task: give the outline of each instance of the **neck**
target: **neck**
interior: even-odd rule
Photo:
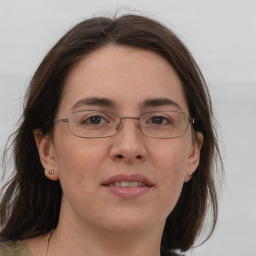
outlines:
[[[75,251],[76,256],[94,256],[98,255],[111,256],[120,256],[118,255],[127,256],[139,256],[143,255],[152,256],[160,256],[160,246],[164,223],[159,228],[159,225],[146,230],[133,232],[117,232],[99,228],[78,221],[71,218],[63,218],[60,214],[60,220],[57,228],[50,240],[48,256],[56,255],[57,256],[61,255],[62,256],[73,255]]]

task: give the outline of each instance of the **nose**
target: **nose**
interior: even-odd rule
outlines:
[[[133,120],[139,118],[124,118],[118,131],[116,135],[112,137],[113,141],[110,151],[110,156],[113,160],[118,161],[125,161],[130,163],[139,161],[140,162],[146,159],[147,153],[145,146],[145,141],[144,137],[141,133],[138,120]]]

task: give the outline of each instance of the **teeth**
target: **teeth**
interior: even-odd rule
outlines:
[[[113,186],[124,187],[134,187],[143,186],[141,185],[145,186],[145,184],[141,182],[135,182],[137,181],[132,182],[123,181],[119,182],[115,182],[114,184],[109,184],[109,186]]]
[[[129,183],[124,181],[121,182],[121,187],[128,187]]]

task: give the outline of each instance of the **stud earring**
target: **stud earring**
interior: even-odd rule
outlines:
[[[192,176],[192,173],[190,172],[187,174],[190,176]]]
[[[54,170],[50,170],[47,172],[51,175],[52,175],[56,172]]]

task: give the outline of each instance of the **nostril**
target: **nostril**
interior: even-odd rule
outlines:
[[[115,158],[120,159],[126,159],[126,157],[120,154],[119,154],[115,156],[117,157]],[[139,160],[143,158],[142,155],[138,155],[134,158],[136,159],[140,159]]]

